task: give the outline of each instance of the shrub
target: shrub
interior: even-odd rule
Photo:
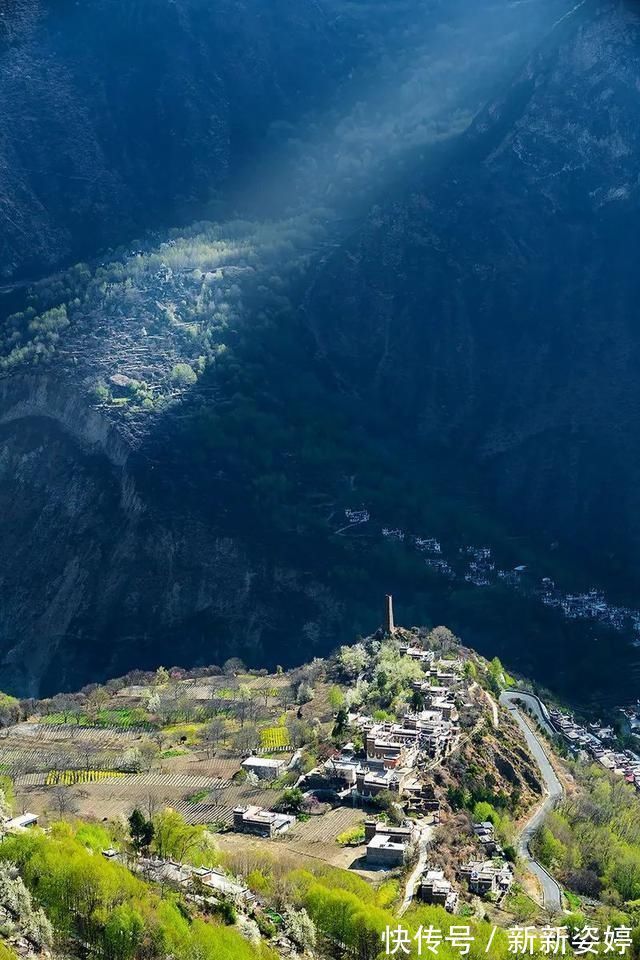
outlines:
[[[299,812],[303,804],[304,798],[302,791],[298,788],[292,787],[284,791],[276,805],[278,810],[286,812]]]
[[[341,846],[356,846],[362,844],[365,838],[365,834],[364,825],[360,824],[346,830],[339,834],[336,839]]]
[[[197,381],[197,376],[194,370],[187,363],[177,363],[173,368],[171,372],[171,378],[173,382],[181,386],[187,386],[195,384]]]

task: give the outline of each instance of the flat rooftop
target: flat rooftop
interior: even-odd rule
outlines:
[[[281,759],[266,758],[255,756],[251,756],[242,761],[242,766],[255,766],[265,768],[277,769],[284,765],[285,761]]]
[[[369,843],[367,847],[374,849],[384,849],[402,851],[405,849],[405,843],[394,841],[384,834],[376,834]]]

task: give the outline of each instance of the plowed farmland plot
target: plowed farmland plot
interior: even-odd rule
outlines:
[[[178,810],[192,824],[217,822],[232,823],[234,806],[251,804],[269,807],[279,795],[276,791],[249,784],[235,784],[231,780],[204,775],[150,773],[130,774],[123,777],[107,776],[95,781],[82,779],[80,783],[69,787],[80,816],[102,818],[114,818],[121,815],[128,815],[135,806],[143,810],[158,810],[168,806]],[[17,786],[21,795],[28,799],[28,807],[38,813],[46,813],[54,802],[51,787],[45,786],[46,773],[22,776]]]
[[[0,750],[21,748],[27,750],[56,744],[70,746],[92,747],[100,750],[129,748],[142,738],[139,731],[116,728],[101,728],[85,727],[67,724],[53,725],[29,723],[24,723],[8,728],[0,739]]]
[[[127,751],[135,747],[140,735],[134,732],[117,729],[94,729],[63,725],[54,726],[24,723],[7,729],[0,738],[0,768],[19,778],[22,774],[46,773],[53,769],[77,769],[81,768],[101,770],[116,769]]]
[[[193,775],[214,777],[230,780],[241,767],[241,758],[215,757],[211,759],[198,760],[191,755],[171,757],[170,766],[171,771],[177,773],[185,773]],[[168,762],[162,766],[169,766]]]
[[[299,821],[287,832],[277,839],[270,840],[237,833],[224,834],[216,838],[217,842],[221,849],[236,853],[246,850],[265,850],[271,848],[276,856],[286,852],[302,860],[309,858],[325,862],[333,866],[358,869],[365,850],[364,846],[353,848],[341,848],[336,841],[337,835],[363,821],[366,817],[362,810],[344,807],[335,809],[305,822]]]

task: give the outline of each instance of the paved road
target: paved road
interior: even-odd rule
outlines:
[[[519,700],[524,702],[541,726],[552,737],[557,736],[557,732],[550,723],[549,713],[544,705],[537,696],[526,692],[512,691],[506,691],[501,698],[502,702],[511,702]]]
[[[523,700],[532,708],[544,726],[548,726],[539,702],[536,698],[528,694],[505,691],[500,698],[500,702],[509,709],[522,731],[531,752],[539,767],[545,786],[547,795],[524,827],[518,842],[518,853],[527,863],[530,869],[540,881],[543,897],[543,905],[550,910],[559,912],[562,908],[562,891],[555,879],[529,853],[529,843],[542,821],[563,795],[563,788],[546,754],[541,741],[524,720],[513,701],[518,699]]]

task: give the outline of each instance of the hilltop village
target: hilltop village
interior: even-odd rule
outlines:
[[[511,738],[521,756],[517,766],[508,760],[492,740],[497,722],[497,704],[503,675],[460,646],[447,628],[406,630],[394,625],[391,598],[387,598],[385,626],[365,640],[341,649],[331,662],[317,661],[291,674],[246,672],[238,661],[197,675],[161,670],[150,676],[136,675],[76,694],[15,706],[15,712],[33,711],[24,721],[6,723],[0,738],[0,762],[12,778],[19,813],[4,825],[8,830],[46,823],[61,815],[110,820],[141,810],[148,819],[167,806],[189,825],[209,827],[219,849],[232,856],[262,843],[281,843],[287,851],[316,857],[378,881],[381,874],[412,870],[406,896],[457,911],[462,899],[484,895],[499,903],[514,884],[515,856],[496,826],[506,813],[521,817],[543,793],[536,766],[507,716],[499,738]],[[220,871],[157,856],[144,862],[145,869],[182,884],[193,881],[251,900],[250,891]],[[477,774],[472,759],[483,743],[489,771],[467,801],[468,814],[460,821],[459,781],[467,771],[470,783]],[[451,819],[456,819],[456,844],[463,848],[454,858],[447,852]],[[497,800],[502,818],[490,816],[496,811],[485,798]],[[104,856],[121,856],[115,848],[104,850]],[[486,814],[474,820],[474,808]]]
[[[289,893],[281,891],[282,876],[304,865],[332,883],[364,883],[396,918],[433,907],[457,919],[487,918],[499,926],[547,916],[563,907],[562,887],[531,856],[525,838],[551,805],[550,785],[536,750],[550,757],[563,782],[569,782],[551,745],[558,728],[575,737],[566,717],[547,711],[537,717],[531,712],[532,694],[504,692],[514,683],[497,659],[490,663],[467,648],[445,627],[406,629],[395,625],[392,598],[386,597],[384,624],[373,634],[292,672],[247,670],[239,660],[193,671],[158,668],[39,702],[0,697],[0,758],[5,796],[0,818],[5,839],[40,833],[58,838],[62,821],[77,837],[89,835],[100,860],[131,872],[160,889],[174,890],[197,910],[206,909],[249,936],[268,929],[270,945],[286,956],[306,949]],[[28,940],[20,953],[38,952]]]

